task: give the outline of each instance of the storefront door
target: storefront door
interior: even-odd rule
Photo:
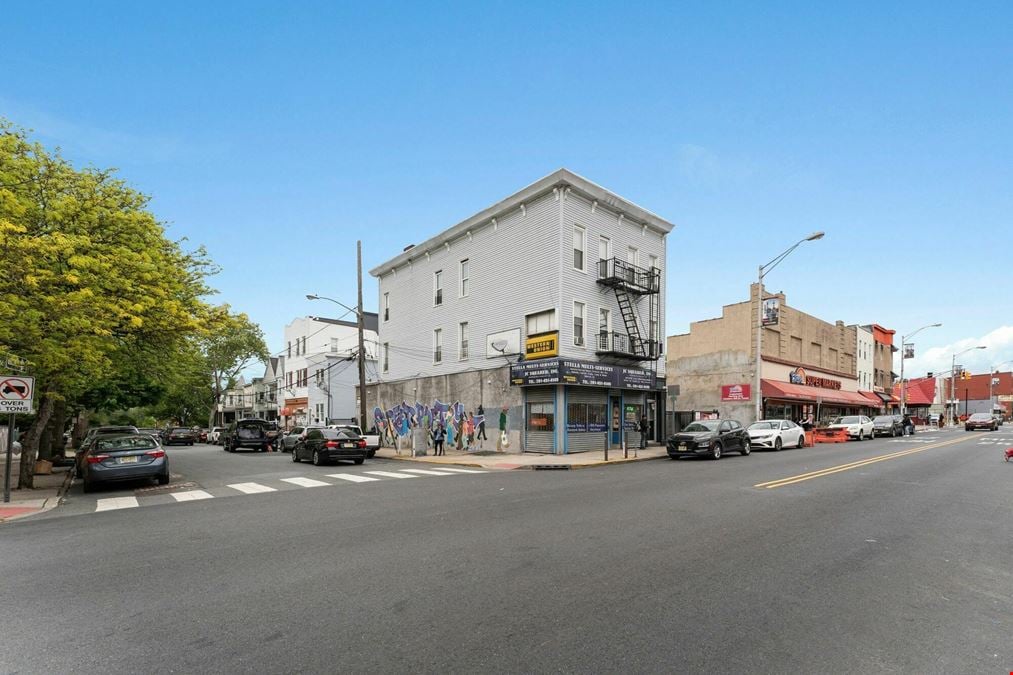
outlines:
[[[622,424],[622,419],[621,396],[609,396],[610,422],[610,447],[617,447],[621,444]]]

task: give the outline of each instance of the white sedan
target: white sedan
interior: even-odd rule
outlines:
[[[762,448],[768,448],[779,450],[783,447],[803,448],[805,444],[805,435],[802,427],[789,420],[761,420],[750,425],[747,429],[750,439],[751,446],[755,449]]]
[[[874,424],[871,419],[863,415],[857,415],[853,416],[836,417],[827,428],[831,429],[847,429],[849,437],[856,439],[860,441],[866,438],[874,438]]]

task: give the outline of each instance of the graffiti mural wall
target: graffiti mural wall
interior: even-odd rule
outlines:
[[[486,450],[504,450],[509,444],[504,442],[502,431],[508,422],[508,409],[504,407],[493,422],[492,429],[487,429],[487,416],[482,404],[475,410],[468,410],[461,402],[444,403],[437,399],[428,405],[417,401],[411,404],[406,401],[385,410],[378,406],[373,409],[374,425],[381,438],[381,445],[400,449],[409,445],[413,432],[421,431],[427,448],[431,448],[437,436],[445,438],[446,448],[456,448],[460,451],[476,452]],[[416,453],[420,450],[416,439]],[[491,442],[489,433],[493,434]]]

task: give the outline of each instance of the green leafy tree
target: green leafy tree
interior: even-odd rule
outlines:
[[[232,313],[228,305],[215,308],[205,333],[200,340],[201,352],[206,361],[207,367],[211,377],[211,390],[212,400],[208,409],[208,427],[213,426],[217,404],[225,392],[243,370],[257,362],[266,362],[269,356],[261,328],[250,320],[245,313]]]

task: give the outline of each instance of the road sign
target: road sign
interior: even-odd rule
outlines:
[[[34,385],[34,378],[21,376],[0,376],[0,413],[18,413],[27,414],[33,412]]]

